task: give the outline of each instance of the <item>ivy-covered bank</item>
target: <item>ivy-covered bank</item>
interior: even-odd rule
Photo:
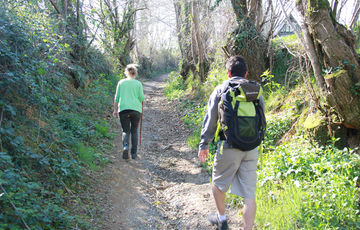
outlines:
[[[97,213],[90,204],[92,199],[87,196],[88,174],[109,160],[103,153],[112,147],[108,122],[111,109],[112,96],[119,76],[112,74],[111,63],[97,50],[90,47],[83,60],[76,59],[72,54],[74,50],[69,41],[82,42],[74,37],[65,37],[59,31],[56,19],[49,17],[40,10],[29,13],[25,7],[4,8],[0,6],[0,142],[0,229],[91,229],[90,218]]]
[[[325,121],[320,112],[311,112],[309,108],[312,102],[305,85],[299,77],[293,80],[291,88],[285,89],[284,82],[273,80],[282,78],[272,76],[267,72],[263,77],[263,86],[266,93],[267,117],[267,130],[262,152],[259,159],[258,170],[258,187],[256,195],[257,202],[256,229],[360,229],[360,162],[359,149],[351,149],[344,146],[340,137],[326,137],[322,130]],[[185,83],[176,71],[171,74],[165,90],[165,94],[169,100],[178,100],[179,108],[183,111],[185,123],[193,129],[193,133],[188,139],[188,145],[197,150],[199,142],[201,125],[205,113],[208,97],[216,85],[227,77],[224,66],[218,65],[209,75],[206,82],[201,84],[191,84],[197,80],[190,76]],[[216,142],[210,145],[210,156],[203,166],[211,173],[216,146]],[[228,194],[226,200],[240,209],[242,205],[242,200],[235,196]],[[275,70],[280,73],[287,66],[276,66]],[[289,58],[289,56],[279,53],[277,58]],[[282,60],[276,60],[283,65],[289,62]],[[194,91],[193,86],[199,87]]]

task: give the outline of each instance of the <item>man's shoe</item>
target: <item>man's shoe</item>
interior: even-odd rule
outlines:
[[[128,149],[124,149],[123,152],[123,159],[129,159],[129,158],[128,151],[129,153]]]
[[[210,214],[208,217],[208,219],[211,224],[212,225],[216,226],[218,230],[226,230],[228,229],[228,225],[227,220],[226,220],[222,222],[219,219],[217,214]]]

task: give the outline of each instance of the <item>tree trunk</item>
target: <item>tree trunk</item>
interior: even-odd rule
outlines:
[[[204,53],[202,40],[201,35],[199,18],[198,11],[198,1],[196,0],[194,0],[192,3],[193,24],[194,33],[195,37],[196,45],[195,49],[197,49],[198,59],[199,73],[201,82],[204,82],[206,78],[206,69],[205,71],[206,64],[205,55]]]
[[[333,107],[341,114],[344,119],[344,125],[349,128],[360,129],[360,121],[359,117],[360,113],[360,102],[359,97],[354,95],[351,91],[354,85],[353,81],[346,70],[341,70],[341,71],[325,76],[325,80],[328,88],[328,92],[326,94],[326,99],[329,104]]]
[[[245,16],[247,16],[248,11],[247,8],[247,1],[245,0],[231,0],[231,1],[233,8],[235,14],[237,19],[239,19]]]
[[[190,14],[190,3],[186,1],[180,0],[174,0],[174,5],[176,17],[176,25],[178,41],[182,59],[181,62],[180,74],[185,82],[190,72],[196,72],[196,66],[192,63],[193,57],[191,47],[192,38],[191,35],[191,20],[189,16]]]
[[[265,69],[265,59],[266,55],[267,47],[266,43],[262,36],[256,28],[256,21],[260,16],[256,15],[256,1],[251,1],[254,5],[255,15],[254,17],[253,12],[249,13],[246,0],[231,0],[235,15],[237,16],[238,27],[233,31],[226,47],[226,49],[230,55],[242,55],[246,60],[248,64],[249,73],[248,78],[254,80],[261,82],[261,76]],[[252,18],[256,20],[254,22]]]
[[[325,95],[328,103],[341,117],[345,126],[354,128],[360,130],[360,87],[358,86],[360,81],[360,65],[358,56],[355,50],[355,36],[343,26],[337,23],[327,0],[310,1],[304,0],[297,1],[297,7],[302,15],[304,22],[303,30],[305,37],[305,41],[309,46],[314,45],[314,51],[305,46],[307,54],[310,58],[314,71],[319,72],[320,69],[326,69],[332,73],[325,76],[325,81],[317,83],[325,86],[321,87],[326,89]],[[315,75],[321,75],[321,73],[315,73]]]

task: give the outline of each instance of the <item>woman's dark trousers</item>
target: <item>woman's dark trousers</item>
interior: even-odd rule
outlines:
[[[131,110],[124,110],[119,113],[120,121],[122,126],[123,132],[122,136],[123,144],[123,156],[124,160],[129,158],[128,154],[129,148],[129,137],[131,133],[131,155],[133,159],[135,159],[137,155],[138,133],[138,127],[141,115],[141,113],[137,111]]]

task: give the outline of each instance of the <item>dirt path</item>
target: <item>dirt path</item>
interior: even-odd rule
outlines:
[[[101,224],[97,225],[99,229],[212,229],[207,222],[207,215],[215,210],[215,205],[212,198],[208,175],[199,165],[196,155],[196,151],[189,149],[186,144],[186,137],[191,134],[184,124],[172,103],[167,101],[163,94],[164,83],[168,75],[162,75],[152,81],[143,83],[146,97],[144,108],[142,146],[137,160],[122,160],[120,135],[115,140],[115,146],[112,158],[112,163],[107,166],[102,176],[104,178],[98,188],[103,214]],[[118,122],[115,128],[120,134],[120,126]],[[231,216],[237,213],[233,210]]]

